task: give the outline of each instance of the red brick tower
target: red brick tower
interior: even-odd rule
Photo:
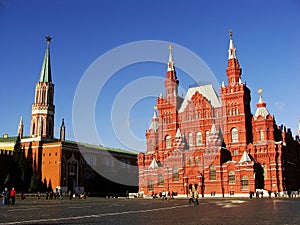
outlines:
[[[241,78],[241,68],[238,61],[237,56],[232,37],[232,33],[230,30],[230,40],[228,54],[228,63],[227,67],[226,72],[228,79],[228,85],[226,86],[223,81],[220,92],[222,103],[223,116],[224,120],[222,121],[223,125],[223,131],[224,141],[231,152],[233,156],[238,156],[239,159],[243,153],[246,149],[246,145],[252,141],[252,134],[251,121],[252,115],[250,109],[250,102],[251,98],[249,89],[246,85],[242,83]]]
[[[259,96],[259,100],[257,104],[257,108],[255,113],[252,118],[253,144],[254,145],[250,144],[248,148],[257,165],[261,168],[262,174],[261,179],[255,170],[255,178],[256,188],[263,188],[267,190],[279,192],[283,190],[283,183],[281,182],[282,176],[282,147],[280,143],[275,141],[274,132],[275,134],[274,127],[276,127],[274,118],[269,112],[266,107],[266,103],[262,100],[262,89],[258,89]]]
[[[157,155],[156,160],[163,162],[167,156],[168,150],[172,150],[174,140],[178,126],[178,109],[181,103],[181,99],[178,95],[178,86],[179,82],[177,78],[174,63],[172,52],[172,46],[169,46],[170,53],[169,54],[168,67],[166,77],[164,84],[165,84],[166,95],[164,98],[162,95],[157,98],[157,102],[156,106],[158,111],[158,128],[159,134],[158,138]]]
[[[43,63],[40,75],[40,80],[36,84],[35,96],[35,100],[32,106],[32,112],[30,137],[40,137],[53,139],[54,131],[54,119],[55,107],[53,103],[54,91],[54,85],[52,82],[50,60],[50,45],[51,37],[46,37],[47,45]]]

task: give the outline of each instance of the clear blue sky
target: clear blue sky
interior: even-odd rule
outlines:
[[[234,41],[239,61],[243,71],[242,79],[252,91],[251,109],[254,114],[258,100],[257,89],[262,87],[264,100],[270,113],[274,115],[278,124],[284,124],[296,134],[300,112],[299,100],[300,68],[300,4],[298,0],[272,1],[206,1],[196,0],[178,1],[141,0],[125,1],[108,0],[92,1],[63,1],[53,0],[49,1],[37,0],[26,1],[0,0],[0,86],[1,102],[0,135],[5,133],[15,137],[20,116],[24,117],[25,135],[29,135],[31,112],[31,106],[34,100],[35,84],[38,80],[46,45],[44,37],[50,34],[53,38],[51,45],[51,60],[53,81],[55,85],[55,136],[58,137],[61,119],[65,118],[68,139],[74,139],[72,124],[72,105],[76,89],[81,78],[90,65],[100,56],[114,48],[127,43],[144,40],[160,40],[184,46],[202,58],[214,73],[219,83],[227,79],[225,71],[227,66],[228,30],[232,28]],[[131,82],[147,75],[165,77],[166,65],[154,63],[141,63],[121,70],[112,77],[97,100],[95,122],[104,146],[127,148],[126,144],[122,143],[115,135],[111,123],[111,108],[114,100],[122,88]],[[128,125],[136,138],[143,140],[153,114],[154,96],[140,100],[131,110]],[[188,87],[190,80],[184,78],[184,74],[178,71],[177,75],[184,89]],[[99,145],[98,140],[82,140]],[[168,49],[166,48],[164,59],[168,60]],[[176,64],[176,48],[174,48],[174,59]]]

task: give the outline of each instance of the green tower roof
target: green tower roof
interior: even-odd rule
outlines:
[[[46,50],[42,67],[40,74],[40,82],[52,82],[51,72],[50,57],[50,42],[52,38],[49,36],[46,37],[47,45]]]

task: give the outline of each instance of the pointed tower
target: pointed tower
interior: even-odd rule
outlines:
[[[228,80],[228,84],[223,83],[220,89],[222,104],[223,117],[224,119],[222,122],[223,126],[222,128],[224,136],[224,140],[227,146],[233,150],[241,147],[246,149],[246,145],[252,141],[252,127],[251,122],[252,116],[250,108],[250,100],[251,100],[249,88],[242,82],[241,77],[241,72],[242,70],[238,62],[236,49],[234,45],[232,36],[232,32],[230,29],[229,35],[228,64],[226,70]],[[235,153],[242,156],[243,152],[242,149]]]
[[[54,85],[52,82],[51,70],[50,61],[50,42],[52,38],[48,35],[46,38],[47,43],[46,50],[42,67],[40,74],[40,80],[36,84],[35,94],[35,98],[34,102],[32,106],[32,112],[30,137],[36,137],[53,138],[54,132],[54,119],[55,107],[53,103],[54,93]]]
[[[179,82],[177,78],[176,74],[172,52],[173,48],[171,44],[169,47],[169,54],[168,67],[165,81],[166,97],[167,102],[172,104],[176,106],[177,104],[178,86]]]
[[[154,153],[158,144],[158,118],[156,110],[157,110],[156,105],[154,108],[154,111],[151,123],[149,128],[146,132],[147,146],[147,153]]]
[[[259,89],[258,92],[259,96],[259,100],[257,104],[257,108],[252,120],[253,132],[253,143],[258,143],[270,141],[273,142],[274,140],[274,122],[273,115],[272,117],[266,107],[266,103],[263,101],[262,96],[262,89]]]
[[[21,140],[23,137],[23,131],[24,127],[22,117],[21,115],[18,127],[18,135],[20,138]]]
[[[62,123],[60,129],[60,139],[61,141],[65,141],[65,131],[66,127],[65,129],[64,119],[62,119]]]
[[[230,37],[230,40],[228,52],[228,65],[226,71],[226,72],[228,79],[228,85],[230,86],[234,86],[240,84],[241,80],[241,70],[237,57],[236,53],[236,49],[234,46],[233,40],[232,37],[232,32],[230,29],[229,33]]]

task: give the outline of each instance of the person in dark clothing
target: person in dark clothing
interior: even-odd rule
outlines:
[[[7,188],[6,187],[2,193],[3,197],[3,203],[4,205],[8,205],[9,203],[9,192]]]

